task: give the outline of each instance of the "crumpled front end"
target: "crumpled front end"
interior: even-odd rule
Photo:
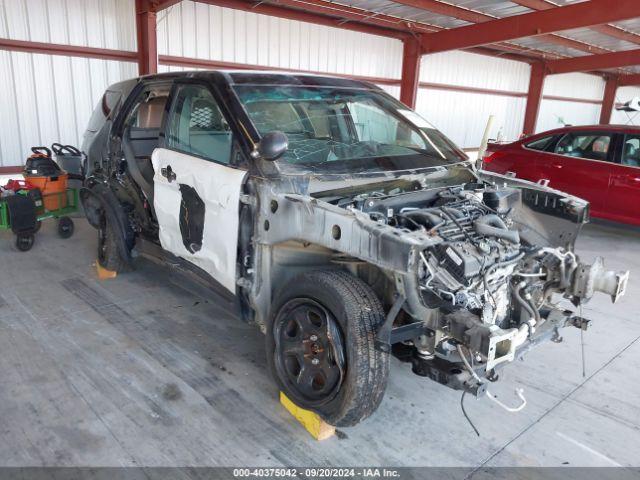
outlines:
[[[261,191],[258,242],[259,269],[269,272],[254,286],[254,309],[266,311],[273,288],[264,281],[282,283],[286,274],[301,268],[318,268],[322,263],[348,270],[371,285],[389,313],[377,333],[377,347],[411,363],[414,372],[448,386],[480,395],[486,391],[486,380],[496,380],[498,370],[543,341],[560,339],[559,329],[566,326],[587,327],[588,321],[575,315],[574,309],[557,306],[563,298],[568,306],[579,306],[598,291],[610,296],[614,302],[624,294],[629,272],[606,271],[601,259],[586,265],[572,250],[581,226],[588,221],[588,203],[533,183],[492,174],[471,174],[467,168],[452,168],[370,183],[363,180],[310,186],[305,194],[280,193],[273,185]]]

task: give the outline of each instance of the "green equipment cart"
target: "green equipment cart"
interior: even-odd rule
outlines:
[[[34,190],[22,189],[13,194],[0,198],[0,229],[12,230],[16,236],[16,247],[21,251],[27,251],[31,249],[34,243],[35,235],[40,228],[42,221],[52,218],[57,220],[57,230],[60,237],[65,239],[71,237],[74,231],[74,221],[68,216],[78,211],[79,198],[77,189],[70,188],[64,191],[46,194],[36,197],[30,194]],[[11,203],[16,202],[10,198],[19,196],[31,197],[34,212],[26,212],[31,219],[31,223],[23,221],[21,227],[17,227],[18,214],[12,211]],[[24,218],[24,208],[20,212]],[[35,224],[32,220],[35,212]]]

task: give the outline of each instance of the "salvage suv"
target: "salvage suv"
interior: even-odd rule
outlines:
[[[81,195],[88,222],[98,230],[98,260],[105,269],[121,272],[132,268],[132,256],[148,255],[187,272],[216,290],[234,297],[244,320],[257,324],[266,334],[267,359],[280,389],[299,406],[316,412],[331,425],[354,425],[374,412],[382,400],[387,383],[390,354],[410,364],[414,373],[477,396],[491,395],[486,386],[503,367],[540,342],[560,339],[559,328],[567,326],[586,328],[588,321],[556,305],[561,296],[578,306],[600,290],[616,301],[624,292],[628,272],[605,271],[601,258],[590,264],[582,263],[573,250],[577,233],[588,220],[588,202],[538,184],[477,170],[464,153],[420,116],[372,84],[347,79],[283,73],[208,71],[147,76],[110,86],[97,105],[85,135],[86,179]]]

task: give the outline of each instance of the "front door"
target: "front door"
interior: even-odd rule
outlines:
[[[537,159],[537,164],[541,178],[549,180],[549,187],[563,191],[589,201],[592,213],[596,216],[601,216],[605,210],[610,178],[610,174],[613,157],[613,146],[612,135],[608,133],[571,131],[563,136],[556,144],[553,152],[545,152],[540,154]]]
[[[235,293],[237,248],[239,217],[239,198],[246,171],[232,166],[233,134],[209,88],[204,85],[190,83],[174,85],[169,112],[163,128],[164,140],[163,145],[154,151],[152,157],[154,172],[154,205],[159,227],[159,240],[164,249],[198,266],[231,292]]]
[[[612,166],[611,185],[609,192],[607,211],[605,217],[611,220],[640,225],[640,134],[620,135],[622,143],[618,153],[619,157]]]

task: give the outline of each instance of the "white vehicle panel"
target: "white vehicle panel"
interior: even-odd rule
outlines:
[[[167,149],[160,148],[153,151],[152,158],[154,173],[154,206],[159,225],[159,238],[162,247],[177,256],[183,258],[200,267],[231,292],[235,294],[237,245],[239,220],[239,198],[246,171],[218,164],[204,159]],[[191,253],[184,245],[180,229],[180,210],[182,198],[180,191],[180,183],[193,187],[205,204],[205,216],[202,246],[198,252]],[[171,183],[161,173],[161,169],[170,166],[176,177]]]

